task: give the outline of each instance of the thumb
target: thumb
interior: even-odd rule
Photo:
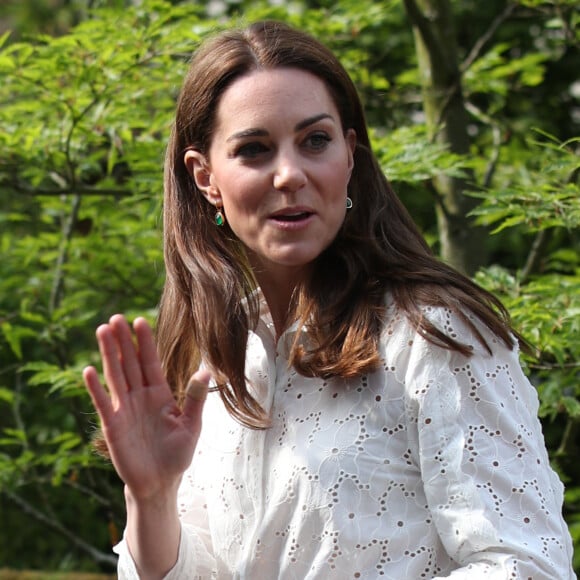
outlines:
[[[186,388],[186,394],[183,413],[190,418],[194,418],[198,415],[200,415],[207,396],[211,374],[206,370],[198,370],[190,379]]]

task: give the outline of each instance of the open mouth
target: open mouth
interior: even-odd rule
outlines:
[[[297,212],[297,213],[278,215],[272,217],[277,221],[284,222],[297,222],[305,219],[311,216],[313,214],[309,212]]]

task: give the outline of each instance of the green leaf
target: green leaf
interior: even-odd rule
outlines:
[[[14,392],[4,387],[0,387],[0,401],[3,401],[7,403],[11,404],[15,401],[15,396]]]
[[[22,339],[26,337],[35,337],[36,333],[31,329],[20,326],[14,326],[8,322],[3,322],[0,326],[3,335],[13,352],[20,361],[23,357],[22,348]]]

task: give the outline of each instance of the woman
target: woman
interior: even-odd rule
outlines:
[[[538,420],[536,394],[519,367],[516,341],[505,311],[495,298],[435,259],[386,181],[370,147],[362,108],[353,84],[334,56],[314,39],[281,23],[259,22],[244,30],[226,32],[205,43],[196,53],[180,97],[166,164],[164,220],[167,279],[158,319],[158,357],[150,329],[142,318],[135,321],[136,347],[125,319],[117,315],[97,330],[108,391],[102,387],[93,368],[85,370],[85,380],[102,421],[104,438],[126,491],[127,523],[124,541],[118,546],[120,578],[273,578],[287,579],[408,578],[573,578],[570,539],[561,515],[562,485],[551,471]]]

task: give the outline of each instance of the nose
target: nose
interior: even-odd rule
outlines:
[[[296,152],[290,151],[279,151],[276,160],[274,171],[273,184],[276,189],[288,193],[292,193],[301,189],[307,183],[307,177],[299,156]]]

